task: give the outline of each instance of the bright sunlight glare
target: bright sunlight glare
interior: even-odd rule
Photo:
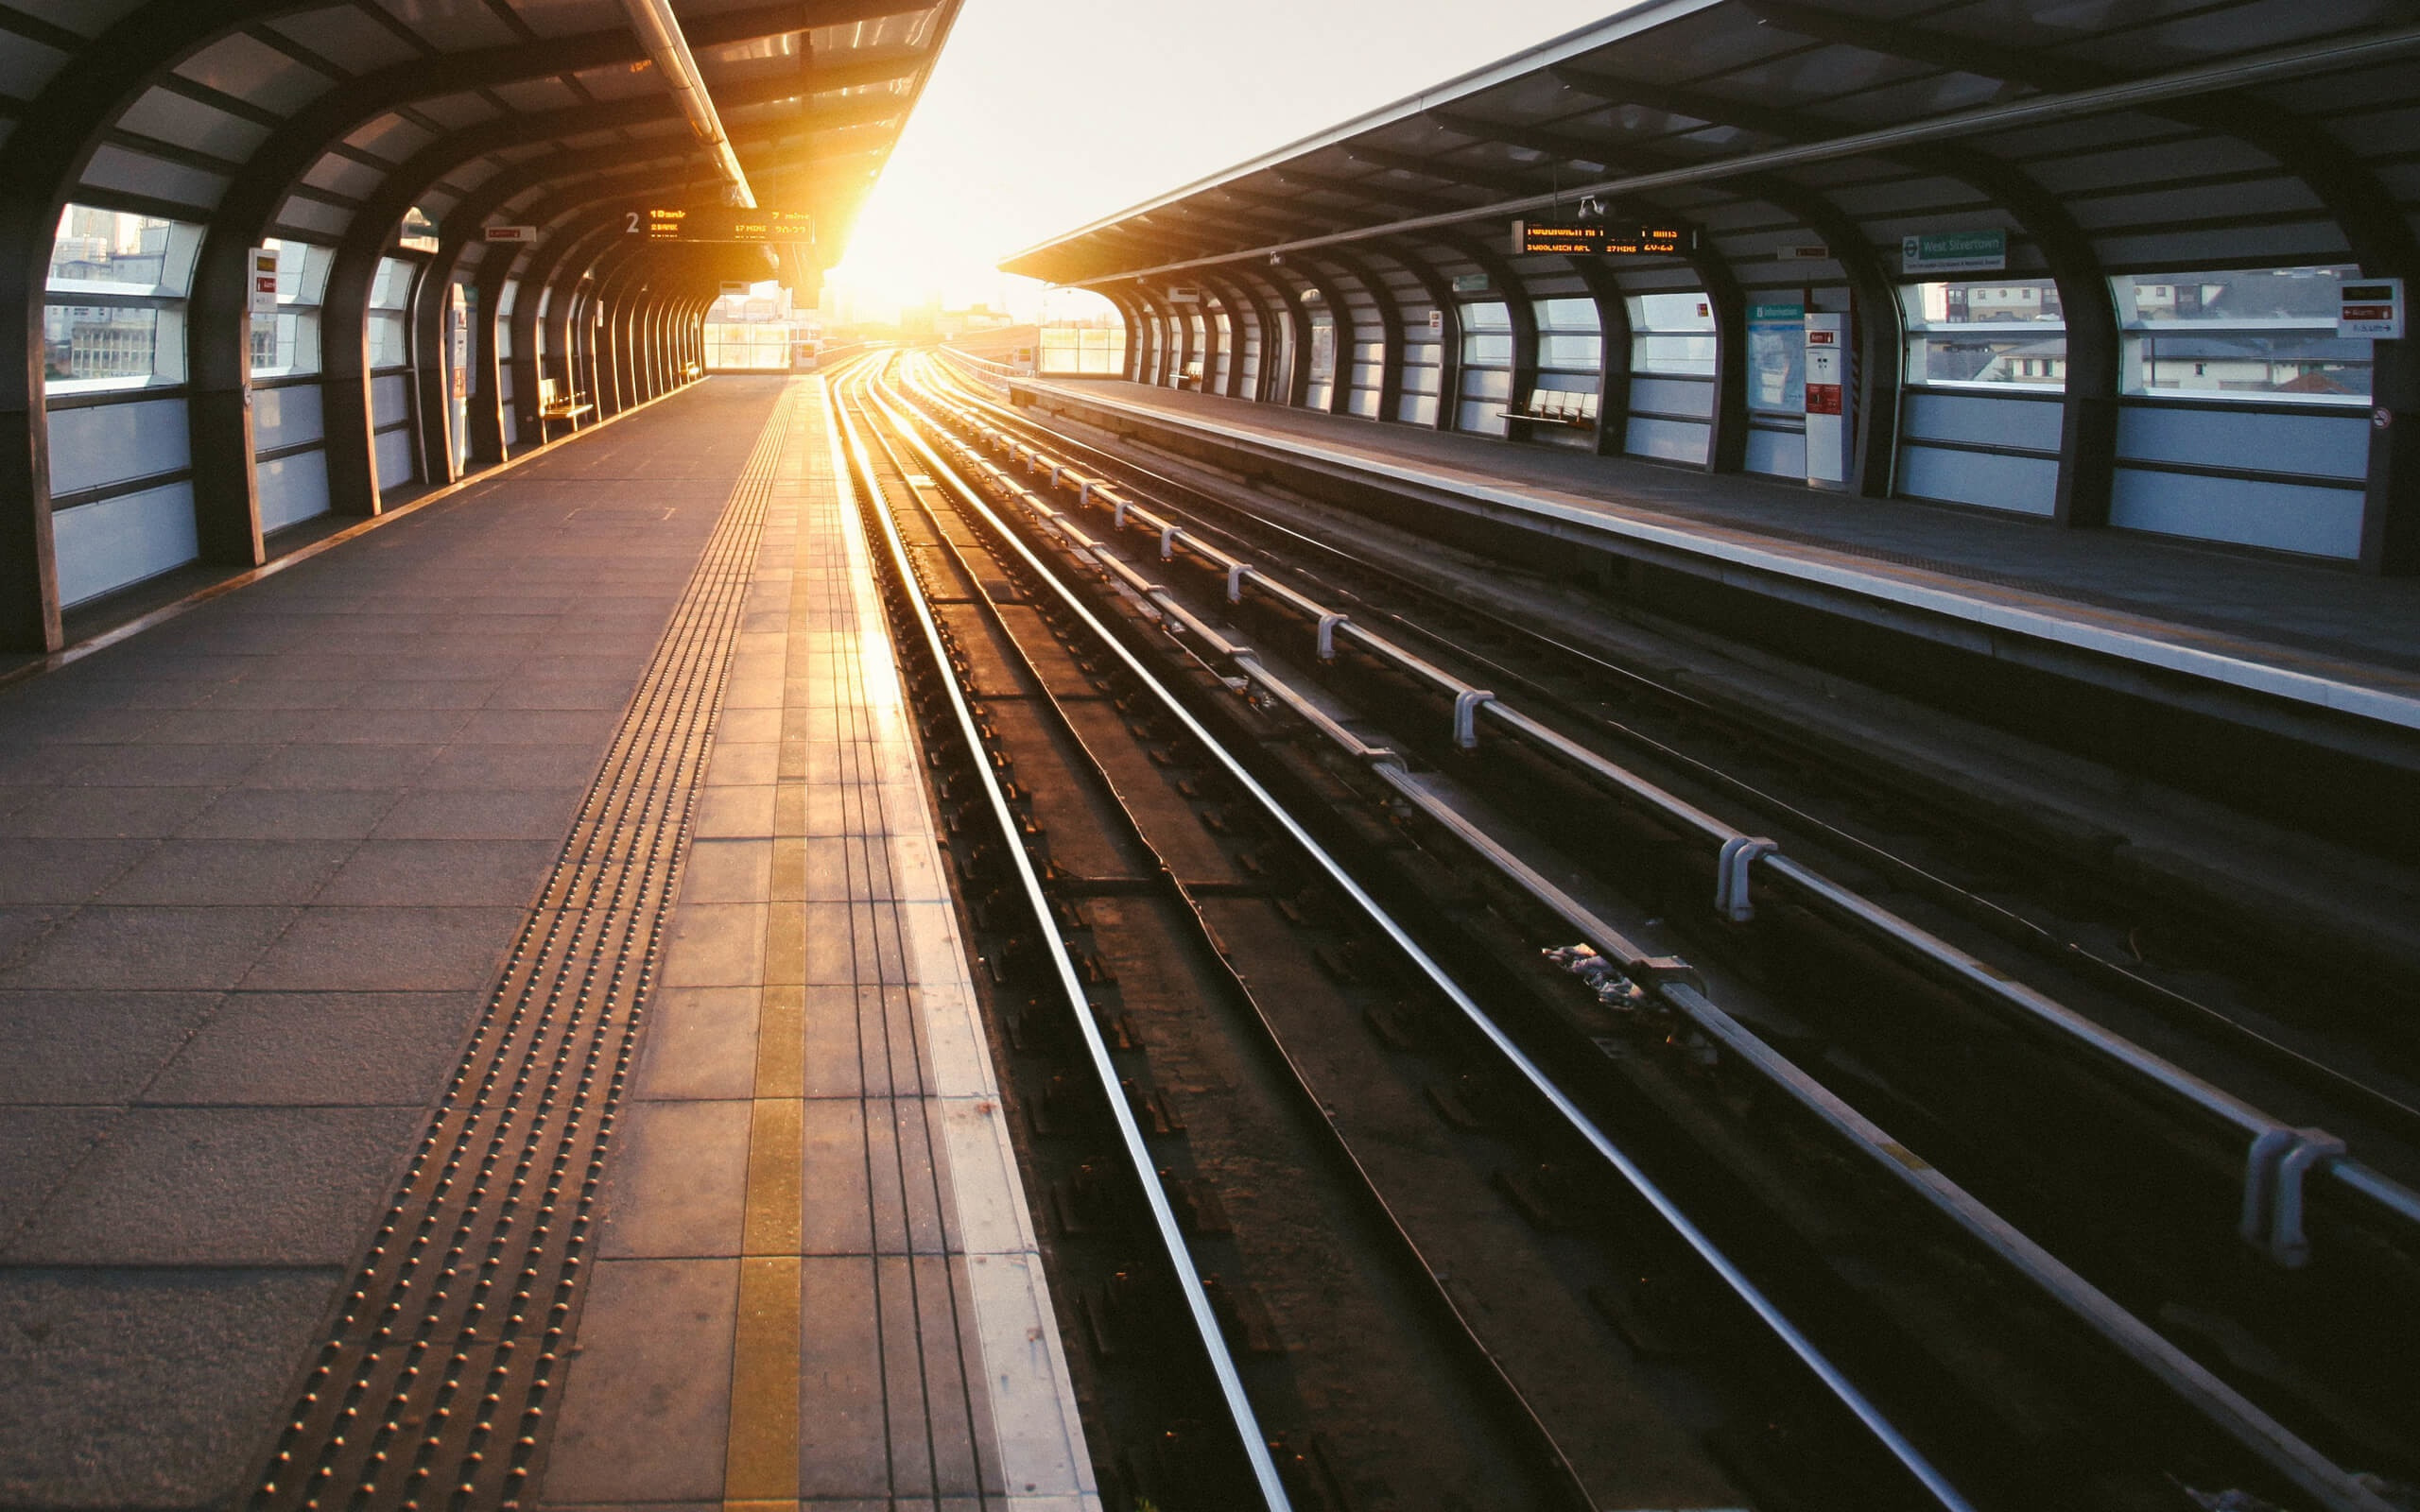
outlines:
[[[967,0],[925,92],[828,283],[861,318],[894,321],[900,309],[937,301],[951,308],[982,301],[1031,320],[1041,304],[1042,284],[994,271],[1005,255],[1625,9],[1621,0],[1512,0],[1487,6],[1446,0]]]

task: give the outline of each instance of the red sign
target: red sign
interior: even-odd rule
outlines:
[[[1810,383],[1805,386],[1805,414],[1838,416],[1842,414],[1842,387],[1839,385],[1814,384]]]

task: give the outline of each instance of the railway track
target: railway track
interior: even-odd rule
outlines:
[[[1601,884],[1529,846],[1523,803],[1473,793],[1454,764],[1501,700],[1457,696],[1453,721],[1426,721],[1421,679],[1395,665],[1356,708],[1336,699],[1336,679],[1253,652],[1163,582],[1201,540],[1061,458],[1052,472],[1102,518],[1064,510],[1011,469],[1036,466],[947,393],[899,394],[875,360],[841,385],[869,522],[890,545],[896,611],[926,650],[926,740],[943,768],[938,782],[994,983],[994,1021],[1054,1214],[1057,1282],[1082,1293],[1079,1346],[1121,1494],[1177,1505],[1215,1463],[1223,1490],[1297,1504],[1426,1504],[1428,1486],[1470,1486],[1477,1504],[1618,1504],[1644,1424],[1712,1445],[1720,1493],[1759,1504],[2176,1504],[2239,1487],[2291,1504],[2381,1508],[2379,1495],[2115,1299],[1927,1162],[1754,1030],[1789,1016],[1750,987],[1737,1015],[1729,981],[1649,954],[1624,930]],[[1127,1338],[1188,1339],[1192,1374],[1117,1362]],[[1116,1127],[1125,1163],[1115,1181],[1076,1127]],[[1121,558],[1104,523],[1157,531],[1159,555]],[[1265,575],[1226,557],[1224,603]],[[1129,1252],[1144,1228],[1158,1235],[1149,1285]],[[1167,1433],[1219,1403],[1221,1435]],[[1395,723],[1443,726],[1443,741],[1394,739]],[[1557,775],[1534,763],[1509,773],[1551,795]],[[1387,1383],[1388,1408],[1360,1398],[1374,1373]],[[1317,623],[1322,649],[1360,633]]]

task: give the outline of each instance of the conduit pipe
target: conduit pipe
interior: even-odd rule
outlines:
[[[669,0],[622,0],[630,26],[665,80],[699,140],[708,148],[731,190],[735,205],[755,209],[756,200],[732,146]]]

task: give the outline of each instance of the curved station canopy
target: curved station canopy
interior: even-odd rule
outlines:
[[[676,348],[724,282],[781,277],[810,301],[898,136],[957,11],[957,0],[24,0],[0,11],[0,227],[13,296],[0,304],[28,355],[0,389],[0,593],[11,649],[58,646],[61,609],[185,560],[258,562],[263,532],[324,510],[372,514],[397,487],[440,484],[536,439],[549,416],[612,412],[687,370]],[[648,213],[754,204],[785,224],[762,243],[629,234]]]
[[[2310,5],[2201,0],[2059,8],[1960,0],[1649,0],[1607,20],[1016,253],[1003,269],[1100,291],[1125,311],[1131,376],[1378,419],[1503,435],[1506,417],[1540,414],[1530,397],[1564,386],[1604,390],[1597,449],[1729,471],[1805,473],[1794,417],[1761,415],[1748,342],[1759,308],[1848,313],[1859,363],[1845,485],[1871,496],[1909,496],[2344,559],[2389,572],[2420,568],[2420,489],[2397,416],[2420,406],[2412,341],[2340,339],[2334,294],[2349,279],[2419,278],[2420,25],[2393,0]],[[1617,255],[1564,255],[1511,238],[1513,222],[1566,227],[1584,211],[1618,235],[1680,227],[1684,237]],[[1601,338],[1604,357],[1558,362],[1577,332]]]

